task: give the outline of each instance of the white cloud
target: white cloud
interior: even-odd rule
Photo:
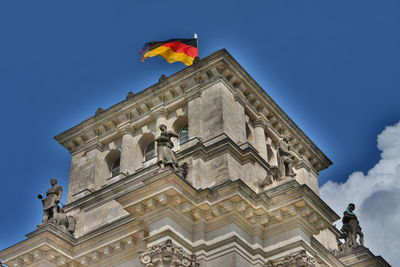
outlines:
[[[381,255],[390,263],[394,266],[400,263],[400,122],[394,125],[386,127],[377,137],[378,147],[382,152],[380,161],[365,175],[361,172],[355,172],[343,183],[337,183],[330,180],[322,186],[320,190],[322,199],[328,203],[339,215],[342,215],[348,204],[352,201],[356,206],[356,214],[358,215],[365,237],[365,246],[369,248],[375,255]],[[338,223],[339,228],[342,223]]]

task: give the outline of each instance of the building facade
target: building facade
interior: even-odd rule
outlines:
[[[383,258],[375,256],[363,246],[345,250],[338,240],[343,234],[332,225],[340,218],[319,196],[318,174],[332,163],[226,50],[220,50],[170,77],[162,76],[159,82],[137,94],[129,93],[125,100],[105,110],[99,108],[93,116],[54,138],[71,153],[72,160],[66,205],[57,208],[57,190],[48,190],[46,199],[55,210],[48,209],[48,218],[23,241],[0,252],[0,259],[9,266],[115,266],[122,267],[191,266],[210,267],[259,266],[388,266]],[[176,156],[176,166],[169,160]],[[165,145],[160,140],[160,135],[165,137]]]

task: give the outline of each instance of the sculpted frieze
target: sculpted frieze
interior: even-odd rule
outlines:
[[[155,245],[149,248],[145,251],[141,251],[140,259],[141,263],[146,267],[199,267],[199,264],[195,254],[189,255],[185,252],[182,247],[179,247],[172,243],[172,240],[168,239],[163,243]]]
[[[318,266],[314,258],[308,255],[307,254],[305,250],[302,250],[302,251],[292,254],[283,258],[271,261],[268,261],[265,267],[316,267]]]

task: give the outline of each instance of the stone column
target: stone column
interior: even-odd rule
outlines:
[[[265,159],[268,163],[268,157],[266,144],[265,127],[265,123],[261,119],[257,119],[254,123],[254,141],[255,147],[258,151],[261,157]]]
[[[133,128],[129,127],[127,127],[122,130],[122,145],[121,149],[120,168],[120,172],[124,173],[125,174],[133,174],[135,171],[135,156],[134,154],[135,150],[135,146],[138,146],[134,139],[134,132]]]

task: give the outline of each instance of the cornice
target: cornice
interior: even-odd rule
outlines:
[[[273,191],[280,191],[279,195],[272,197],[267,194],[257,194],[240,180],[231,181],[215,187],[202,190],[197,190],[177,175],[171,172],[170,174],[148,183],[121,194],[116,199],[126,210],[139,220],[144,216],[148,217],[152,214],[156,214],[170,207],[194,221],[202,220],[210,222],[234,213],[250,225],[261,227],[271,227],[284,221],[288,221],[295,217],[306,222],[313,234],[317,234],[320,230],[330,228],[334,214],[332,210],[324,211],[318,202],[322,202],[318,197],[310,198],[307,191],[295,181],[289,183]],[[328,216],[329,212],[333,214]]]
[[[128,120],[132,123],[143,120],[145,121],[154,120],[154,116],[149,116],[155,107],[165,107],[168,111],[168,106],[181,99],[186,103],[201,94],[201,88],[213,80],[223,79],[234,94],[236,100],[256,118],[261,116],[270,126],[270,131],[276,138],[284,135],[290,138],[296,153],[304,155],[310,162],[314,162],[312,166],[317,173],[333,164],[274,101],[224,48],[208,56],[197,63],[180,71],[169,77],[165,81],[159,82],[129,98],[128,98],[105,110],[101,113],[88,119],[55,137],[58,142],[71,151],[84,144],[93,134],[101,138],[116,131],[116,125]]]
[[[129,251],[133,248],[141,246],[142,241],[146,234],[144,230],[143,226],[139,225],[139,227],[131,226],[129,230],[123,233],[121,228],[114,228],[102,234],[103,235],[83,240],[76,239],[72,237],[67,241],[65,235],[56,228],[49,225],[38,230],[28,235],[28,239],[17,244],[0,252],[0,256],[4,262],[10,266],[20,267],[34,264],[43,260],[49,261],[58,266],[91,266],[116,254],[125,251]],[[99,245],[93,246],[92,241]]]

